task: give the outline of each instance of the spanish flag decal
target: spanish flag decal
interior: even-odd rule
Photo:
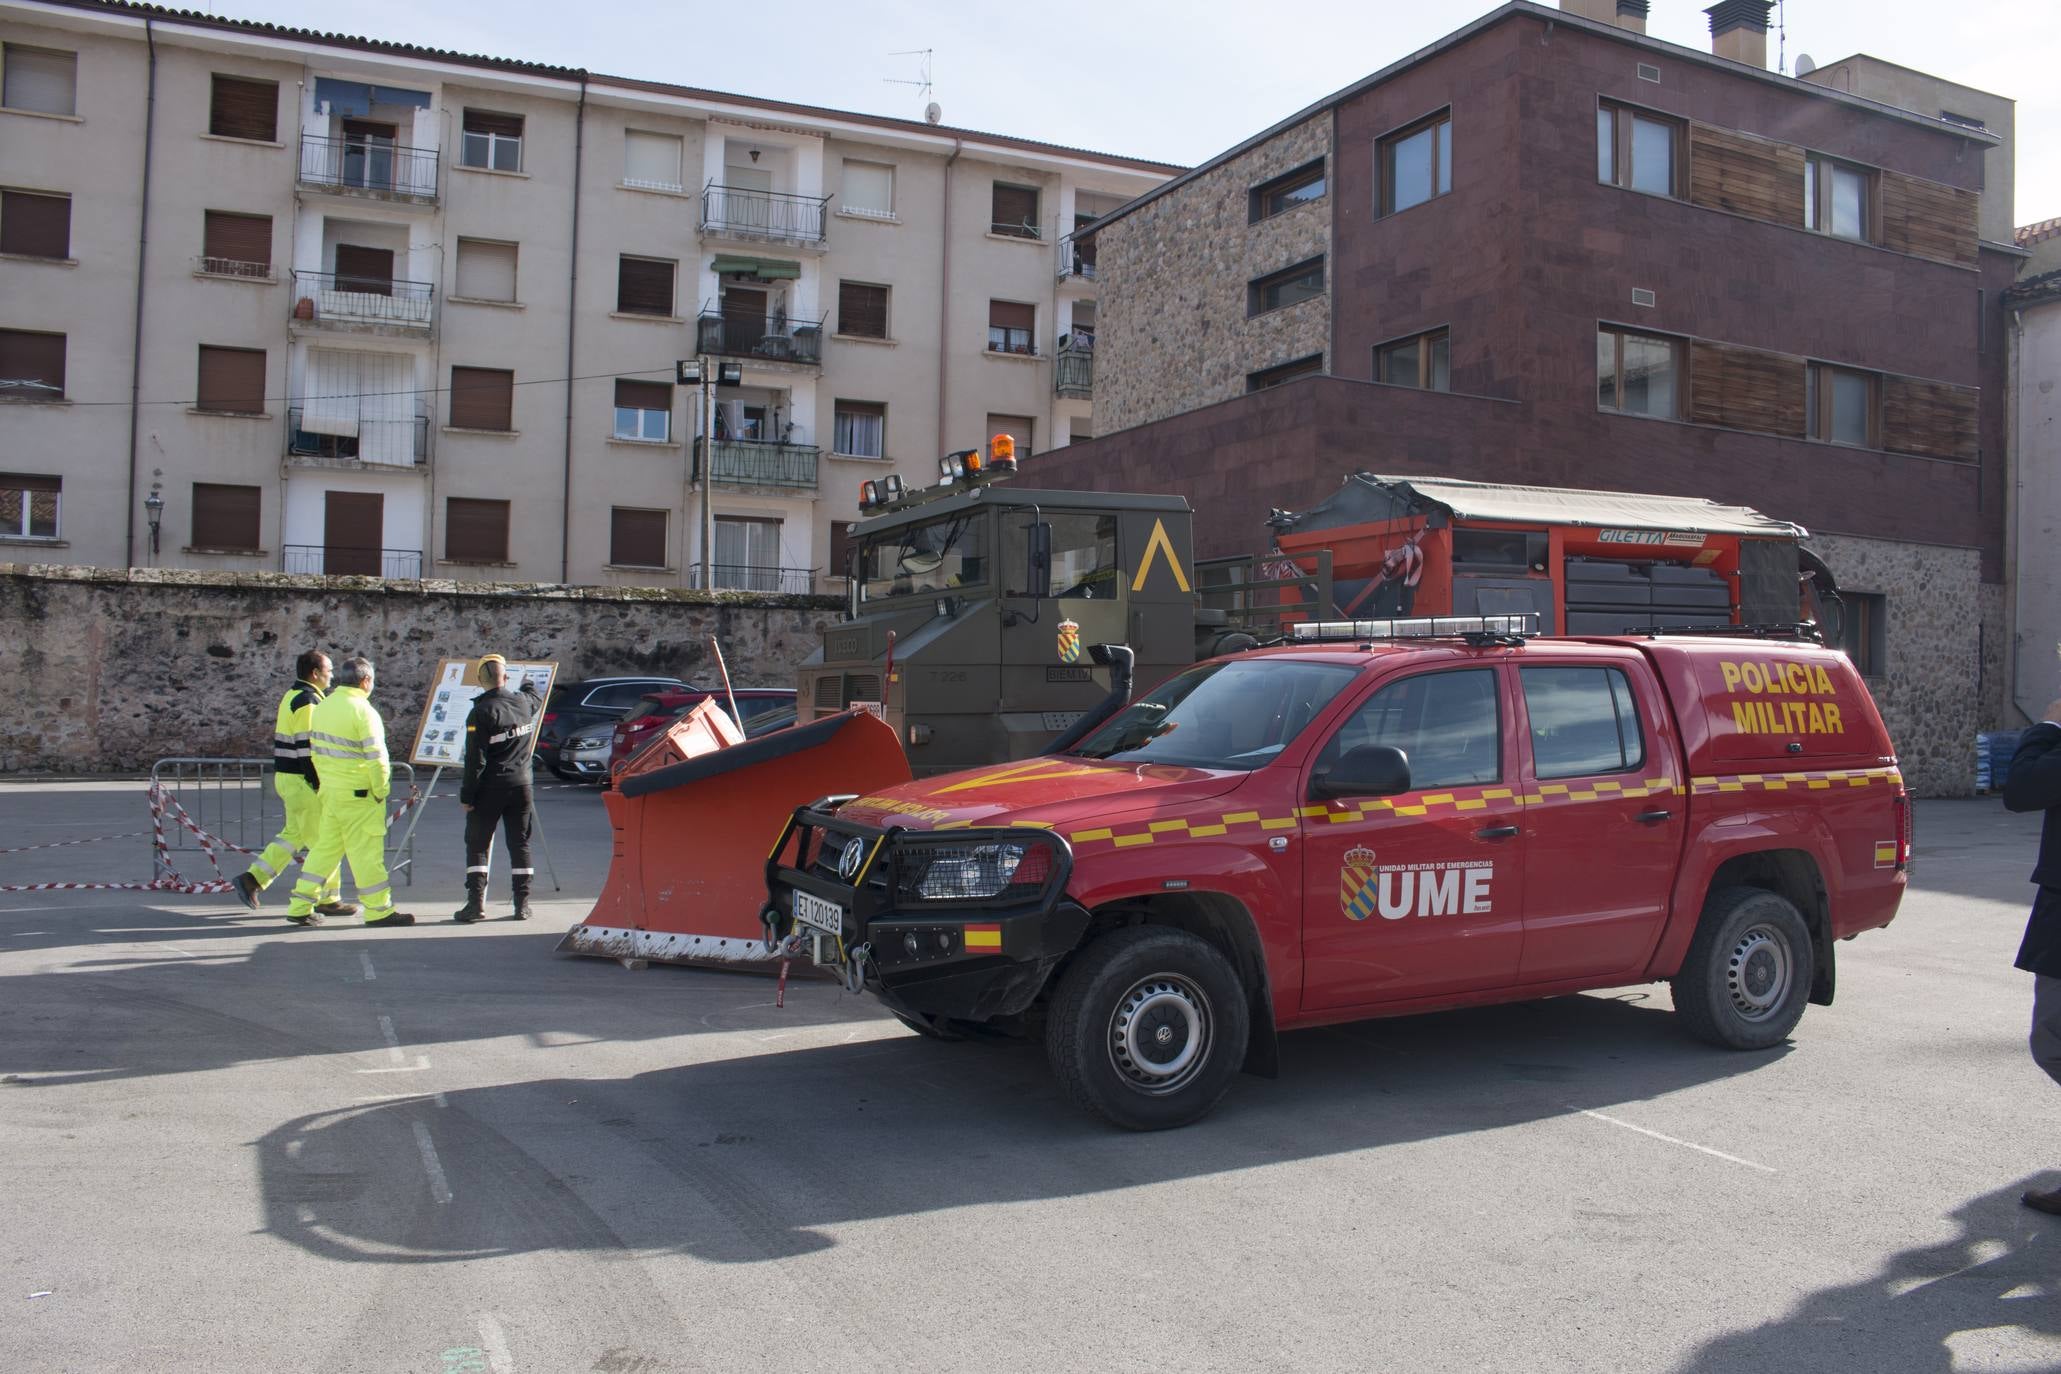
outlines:
[[[1002,948],[1002,927],[998,924],[971,924],[964,927],[964,939],[965,947],[968,952],[981,951],[992,951],[999,952]]]

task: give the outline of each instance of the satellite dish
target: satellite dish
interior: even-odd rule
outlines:
[[[941,105],[933,101],[926,106],[924,116],[927,123],[935,125],[940,123],[942,115]]]
[[[1795,64],[1795,75],[1800,78],[1807,76],[1817,69],[1817,63],[1807,54],[1800,54]]]

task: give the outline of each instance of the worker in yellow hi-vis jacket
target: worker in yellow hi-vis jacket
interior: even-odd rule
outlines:
[[[296,663],[296,681],[283,695],[277,707],[273,745],[273,788],[285,811],[282,828],[247,870],[233,879],[237,895],[251,910],[259,909],[259,895],[283,874],[289,865],[303,859],[319,835],[321,796],[308,742],[312,713],[331,683],[331,660],[317,649],[300,653]],[[337,872],[327,873],[315,911],[320,915],[354,916],[359,908],[341,901]]]
[[[286,916],[294,925],[321,925],[324,918],[316,911],[324,880],[347,857],[368,928],[414,925],[414,916],[394,909],[383,853],[387,818],[385,804],[390,788],[390,766],[383,721],[368,699],[376,681],[372,663],[363,657],[351,657],[336,665],[333,691],[314,707],[309,733],[310,749],[323,800],[318,838],[305,859]]]

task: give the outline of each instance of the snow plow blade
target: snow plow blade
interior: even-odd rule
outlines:
[[[895,730],[877,717],[856,710],[745,741],[713,703],[703,703],[629,763],[604,798],[613,831],[613,857],[604,890],[586,921],[567,932],[557,950],[636,963],[645,961],[771,968],[758,915],[766,900],[764,858],[794,809],[832,793],[865,793],[908,781],[912,775]]]

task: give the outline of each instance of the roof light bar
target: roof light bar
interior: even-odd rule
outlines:
[[[1446,637],[1473,635],[1535,635],[1541,632],[1537,613],[1477,616],[1453,616],[1304,622],[1289,626],[1291,640],[1306,642]]]

